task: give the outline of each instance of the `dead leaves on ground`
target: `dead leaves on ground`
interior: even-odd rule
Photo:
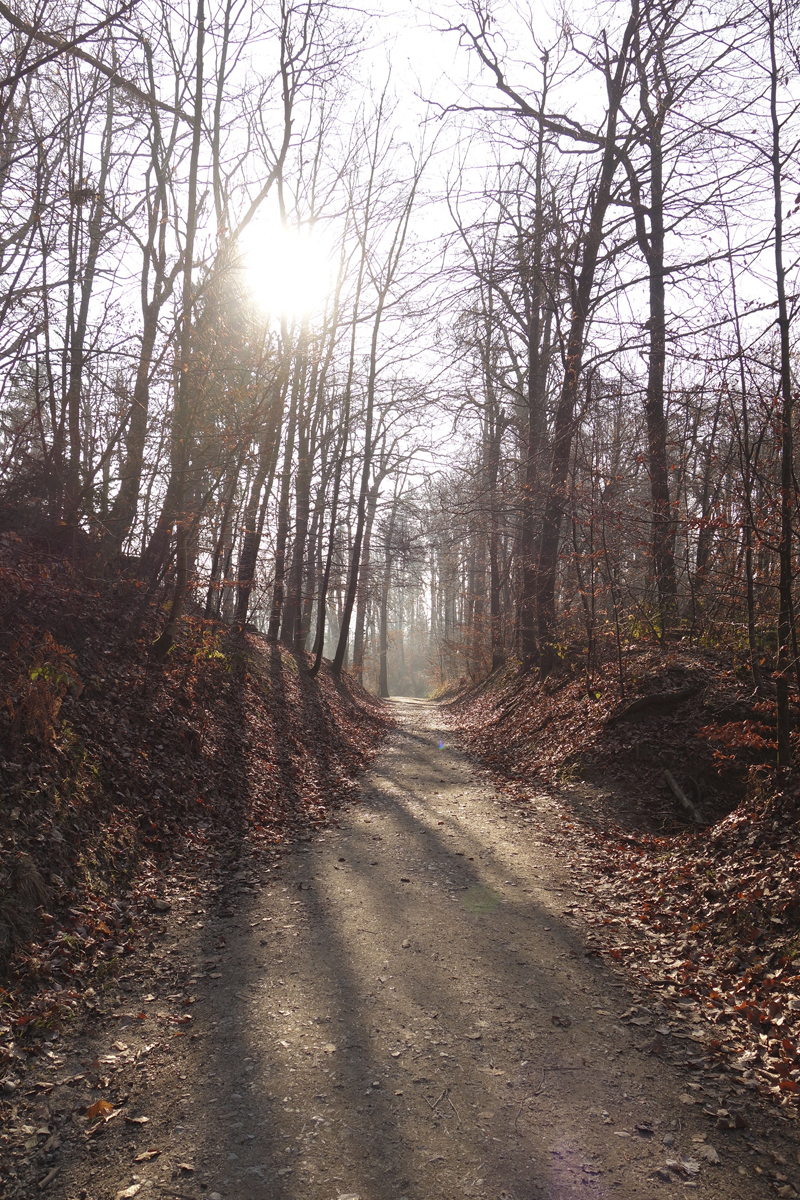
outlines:
[[[793,776],[778,790],[763,771],[754,773],[749,784],[751,797],[706,830],[669,836],[621,827],[616,796],[595,793],[594,811],[580,820],[572,784],[539,796],[541,821],[533,826],[541,843],[556,857],[569,858],[580,900],[563,914],[585,922],[585,953],[605,956],[628,971],[655,1001],[619,1018],[648,1037],[641,1048],[658,1056],[677,1053],[700,1067],[723,1061],[742,1087],[767,1096],[794,1116],[800,1091],[800,789]],[[630,751],[630,731],[608,720],[613,711],[611,688],[605,683],[589,698],[580,682],[519,682],[471,693],[454,711],[453,723],[466,729],[465,742],[494,774],[511,802],[537,807],[527,787],[544,779],[557,780],[559,767],[586,756],[596,767],[615,739],[626,738],[622,757]],[[739,715],[732,672],[709,655],[695,656],[694,671],[705,671],[705,689],[687,703],[718,710],[718,722],[700,730],[707,745],[718,725],[730,742],[730,714]],[[685,712],[679,717],[658,717],[658,729],[646,732],[647,742],[673,761],[683,752],[676,739],[688,737]],[[742,1114],[713,1109],[719,1128],[741,1128]],[[746,756],[739,760],[740,775],[748,770]]]

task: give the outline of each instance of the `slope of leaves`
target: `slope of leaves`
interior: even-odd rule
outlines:
[[[588,924],[594,927],[588,946],[626,964],[649,990],[660,992],[665,1003],[685,1024],[685,1032],[707,1058],[731,1061],[743,1080],[785,1103],[793,1102],[800,1085],[800,852],[800,790],[795,780],[782,789],[763,787],[755,800],[742,803],[734,813],[706,831],[670,838],[641,835],[632,838],[579,826],[562,813],[563,835],[575,856],[585,900],[580,907]]]
[[[672,690],[689,675],[701,685],[674,713],[643,716],[636,722],[619,719],[625,707],[606,682],[589,699],[577,681],[550,682],[549,687],[508,677],[462,695],[452,708],[454,722],[465,729],[466,744],[493,773],[511,803],[526,803],[535,793],[556,820],[539,825],[554,854],[570,858],[580,899],[573,910],[589,928],[585,950],[624,966],[650,1000],[638,1009],[635,1023],[650,1027],[650,1053],[668,1054],[678,1045],[689,1048],[689,1066],[721,1065],[742,1088],[768,1095],[794,1117],[800,1075],[800,782],[794,771],[777,779],[769,768],[752,763],[763,752],[746,736],[755,720],[768,726],[733,671],[705,653],[670,663],[642,653],[649,668],[638,695]],[[670,761],[684,781],[690,776],[685,764],[702,762],[706,780],[718,780],[702,798],[707,816],[724,813],[704,829],[689,826],[668,791],[657,788],[656,765],[635,758],[636,740],[644,738],[659,751],[658,766]],[[664,667],[680,668],[665,689]],[[575,782],[576,766],[592,784]],[[685,1096],[687,1103],[704,1101],[699,1093]],[[734,785],[726,804],[725,780]],[[732,718],[736,718],[737,737],[731,738]]]
[[[165,667],[155,664],[146,649],[154,631],[131,643],[122,636],[132,603],[101,580],[93,586],[66,561],[5,533],[0,540],[0,676],[3,700],[0,727],[0,1078],[9,1081],[26,1054],[41,1052],[42,1038],[115,974],[178,876],[183,887],[199,886],[233,866],[277,854],[283,845],[331,819],[388,726],[381,704],[348,680],[337,682],[325,668],[314,681],[304,672],[305,659],[252,633],[237,638],[192,617]]]
[[[615,663],[609,662],[588,681],[580,669],[539,682],[533,674],[521,677],[511,670],[461,694],[453,703],[469,749],[507,780],[569,785],[575,811],[601,821],[617,819],[627,827],[678,832],[687,822],[664,778],[666,768],[710,820],[724,815],[745,795],[749,769],[774,759],[774,703],[757,700],[747,674],[718,652],[681,650],[665,655],[656,649],[634,645],[627,649],[623,698]],[[598,811],[592,811],[597,788],[610,789]],[[684,700],[670,704],[669,699],[688,694]]]

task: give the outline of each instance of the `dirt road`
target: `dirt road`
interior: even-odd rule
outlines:
[[[744,1198],[793,1194],[794,1151],[789,1140],[769,1144],[793,1165],[775,1164],[766,1146],[752,1148],[747,1093],[709,1071],[690,1072],[646,1051],[656,1037],[667,1043],[681,1031],[665,1009],[629,994],[623,979],[585,951],[580,921],[572,915],[569,864],[541,840],[553,816],[544,808],[511,815],[461,752],[435,704],[396,702],[398,724],[364,781],[359,800],[330,829],[289,856],[277,871],[245,870],[208,911],[186,909],[182,925],[170,924],[148,980],[128,980],[115,1021],[108,1021],[93,1052],[114,1058],[119,1072],[107,1093],[124,1117],[65,1153],[61,1170],[45,1192],[67,1199],[170,1195],[209,1200],[433,1200],[660,1196],[689,1188],[709,1197]],[[172,1003],[172,1013],[192,1013],[194,1034],[152,1039],[156,1011]],[[708,1113],[743,1111],[748,1129],[725,1131]],[[74,1086],[56,1087],[50,1109],[68,1105]]]

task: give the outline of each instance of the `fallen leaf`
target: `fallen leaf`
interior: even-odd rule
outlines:
[[[157,1149],[151,1149],[142,1152],[135,1156],[134,1162],[143,1162],[150,1161],[160,1155],[161,1151]]]
[[[149,1117],[145,1116],[129,1117],[127,1116],[124,1118],[126,1123],[141,1125],[149,1123]]]
[[[716,1127],[720,1129],[746,1129],[748,1124],[747,1119],[741,1111],[727,1110],[721,1109],[717,1111],[717,1120]]]
[[[710,1145],[703,1145],[699,1147],[697,1152],[700,1158],[714,1165],[721,1165],[721,1160],[715,1148]]]
[[[685,1164],[681,1161],[671,1159],[666,1161],[666,1167],[668,1171],[678,1175],[683,1178],[686,1178],[688,1173]]]
[[[136,1183],[126,1188],[118,1191],[115,1196],[115,1200],[130,1200],[132,1197],[136,1196],[141,1189],[141,1183]]]
[[[86,1114],[89,1119],[94,1119],[100,1116],[109,1116],[113,1111],[113,1105],[105,1100],[102,1099],[97,1101],[86,1110]]]

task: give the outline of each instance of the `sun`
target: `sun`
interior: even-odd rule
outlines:
[[[244,265],[249,289],[258,307],[273,318],[297,319],[321,313],[324,309],[332,288],[332,275],[328,253],[321,238],[312,227],[290,228],[277,222],[253,232],[245,249]]]

